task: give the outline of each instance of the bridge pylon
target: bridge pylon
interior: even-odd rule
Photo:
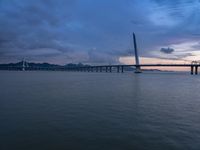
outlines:
[[[26,71],[26,67],[29,67],[28,64],[24,58],[23,57],[22,64],[22,71]]]
[[[133,31],[133,41],[135,54],[135,58],[136,68],[135,73],[141,73],[142,72],[140,66],[138,54],[137,46],[135,33]]]
[[[23,57],[22,64],[22,71],[25,71],[25,59]]]

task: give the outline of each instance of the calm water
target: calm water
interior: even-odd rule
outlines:
[[[187,73],[148,73],[140,74],[126,73],[122,74],[112,73],[80,73],[58,72],[6,72],[0,71],[0,150],[93,150],[156,150],[174,150],[178,149],[183,150],[200,150],[200,76],[192,76]]]

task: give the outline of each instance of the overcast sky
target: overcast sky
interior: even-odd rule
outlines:
[[[188,61],[200,59],[200,0],[0,0],[0,63],[9,62],[15,62],[25,58],[29,61],[45,62],[64,64],[71,62],[75,63],[79,62],[95,64],[98,63],[110,63],[114,64],[121,63],[126,63],[126,59],[133,55],[132,34],[133,30],[136,33],[138,45],[139,53],[142,58],[147,58],[164,59],[169,61],[174,60],[184,60]]]

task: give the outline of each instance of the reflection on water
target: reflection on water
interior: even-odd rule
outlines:
[[[141,149],[154,149],[199,149],[200,145],[200,130],[199,126],[200,122],[200,95],[199,91],[200,85],[200,77],[182,73],[172,73],[168,74],[154,73],[139,74],[127,73],[122,74],[112,73],[86,73],[52,72],[2,72],[0,74],[0,139],[0,150],[9,150],[18,149],[23,150],[32,149],[36,150],[51,149],[76,149],[99,150],[106,149],[110,150],[123,149]]]

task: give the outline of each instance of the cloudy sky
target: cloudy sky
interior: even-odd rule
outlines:
[[[143,63],[148,62],[156,63],[163,62],[189,62],[193,60],[200,60],[200,0],[0,0],[0,63],[15,62],[25,58],[29,61],[57,63],[58,64],[75,63],[80,62],[94,64],[108,64],[133,63],[133,55],[132,32],[136,32],[139,54]]]

